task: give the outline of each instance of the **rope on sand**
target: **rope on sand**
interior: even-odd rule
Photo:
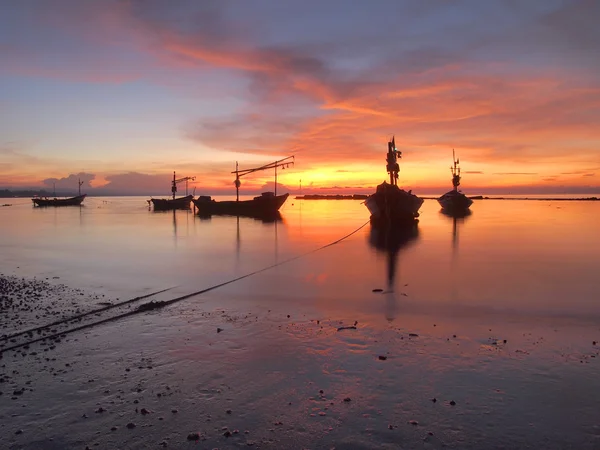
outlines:
[[[83,325],[78,327],[37,338],[23,343],[16,344],[12,346],[0,349],[0,355],[5,352],[19,348],[47,339],[51,339],[59,337],[63,337],[67,334],[82,330],[147,311],[161,308],[211,291],[282,265],[289,263],[337,244],[352,236],[366,226],[370,222],[368,221],[350,233],[334,241],[307,252],[249,273],[224,282],[198,291],[168,300],[155,302],[153,301],[139,305],[136,309],[105,319]],[[140,297],[104,308],[86,313],[83,315],[89,315],[139,300],[161,292],[164,292],[173,288],[169,288],[146,296]],[[34,330],[46,328],[53,324],[35,328]],[[72,318],[57,322],[62,323],[76,319]],[[12,336],[21,335],[29,331],[25,331]]]
[[[21,335],[36,332],[43,329],[69,322],[77,320],[90,315],[95,314],[141,300],[167,291],[174,288],[165,289],[124,301],[119,303],[115,303],[77,315],[64,319],[59,320],[48,324],[25,330],[9,335],[4,335],[0,337],[0,341],[5,341]]]

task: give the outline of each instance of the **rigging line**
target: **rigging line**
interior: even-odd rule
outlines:
[[[48,324],[25,330],[9,335],[4,335],[0,337],[0,341],[5,341],[24,334],[36,332],[43,329],[79,319],[90,315],[95,314],[121,306],[159,294],[167,291],[173,289],[173,287],[158,291],[121,302],[113,304],[74,316],[56,321]]]
[[[332,242],[307,252],[249,273],[224,282],[198,291],[165,301],[151,302],[140,305],[134,310],[95,322],[89,323],[78,327],[42,337],[1,349],[0,350],[0,355],[5,352],[26,346],[36,342],[57,337],[63,337],[68,334],[112,321],[127,317],[138,313],[145,312],[149,310],[158,309],[189,298],[200,295],[268,270],[273,268],[299,259],[339,243],[355,234],[367,225],[371,221],[368,221],[350,233]]]

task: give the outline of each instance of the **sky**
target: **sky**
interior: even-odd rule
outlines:
[[[242,170],[294,155],[294,165],[278,172],[278,181],[292,191],[317,192],[367,192],[387,178],[384,161],[388,140],[393,136],[402,155],[399,185],[418,193],[444,192],[451,188],[452,148],[461,160],[463,192],[543,193],[600,192],[600,4],[598,0],[374,0],[369,2],[341,0],[107,0],[92,2],[77,0],[0,0],[0,188],[53,187],[76,190],[79,177],[88,193],[169,194],[173,170],[178,177],[193,176],[197,194],[232,193],[236,160]],[[242,191],[259,191],[273,185],[272,170],[242,178]]]

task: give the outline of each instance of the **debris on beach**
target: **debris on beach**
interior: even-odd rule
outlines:
[[[383,361],[387,360],[387,356],[381,355],[380,356],[379,354],[378,359]]]
[[[376,289],[372,289],[373,294],[374,293],[378,293],[383,292],[383,289],[379,288],[374,288]]]
[[[151,301],[138,306],[136,309],[138,311],[146,311],[158,309],[163,307],[168,303],[165,301],[155,301],[153,300]]]
[[[348,330],[354,329],[354,330],[358,328],[355,326],[341,326],[343,327],[339,327],[338,326],[337,331]]]
[[[197,432],[192,432],[194,433],[189,433],[187,437],[187,440],[192,441],[196,441],[200,440],[200,434]]]

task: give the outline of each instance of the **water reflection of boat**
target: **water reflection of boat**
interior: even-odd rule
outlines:
[[[369,240],[370,245],[378,251],[388,254],[387,278],[388,284],[388,288],[392,287],[394,282],[396,261],[399,253],[408,246],[416,241],[419,236],[419,232],[417,222],[414,225],[400,228],[392,227],[379,227],[371,225]]]
[[[79,190],[78,195],[74,197],[66,198],[56,198],[56,192],[54,192],[54,198],[32,198],[33,204],[40,207],[47,207],[52,206],[56,207],[63,206],[80,206],[88,194],[81,194],[81,187],[83,183],[81,180],[78,180]]]
[[[377,186],[375,193],[371,195],[365,200],[365,204],[371,214],[371,221],[375,223],[384,223],[389,222],[395,224],[403,224],[413,222],[419,216],[418,212],[424,200],[411,193],[399,188],[397,184],[400,167],[397,161],[401,156],[401,152],[396,149],[394,136],[388,143],[387,163],[386,167],[390,177],[390,183],[384,182]]]
[[[210,220],[214,216],[229,216],[233,217],[253,219],[264,223],[268,223],[283,222],[282,214],[278,211],[276,211],[272,213],[261,214],[256,212],[252,212],[248,214],[229,214],[225,213],[219,214],[220,213],[206,214],[198,213],[198,217],[202,220]]]
[[[454,148],[453,151],[453,166],[450,167],[452,175],[452,179],[453,189],[437,199],[443,210],[450,212],[460,213],[468,210],[473,202],[471,199],[458,190],[461,178],[460,173],[459,160],[455,158]]]
[[[395,294],[394,286],[396,279],[396,269],[399,252],[406,248],[418,240],[419,233],[416,221],[412,226],[400,227],[379,227],[371,225],[369,240],[370,245],[377,251],[387,254],[387,263],[386,267],[387,285],[385,307],[385,315],[388,320],[392,322],[396,315],[397,304]]]
[[[187,182],[190,180],[195,180],[195,177],[184,177],[176,180],[176,175],[174,171],[171,190],[172,192],[172,199],[156,199],[152,198],[147,202],[153,205],[155,211],[162,211],[180,209],[190,209],[190,203],[193,199],[193,195],[187,195]],[[186,181],[186,196],[182,197],[176,198],[177,184]]]
[[[465,210],[451,211],[441,210],[440,213],[453,221],[452,240],[452,246],[455,251],[458,245],[458,224],[464,222],[473,212],[469,209]]]

